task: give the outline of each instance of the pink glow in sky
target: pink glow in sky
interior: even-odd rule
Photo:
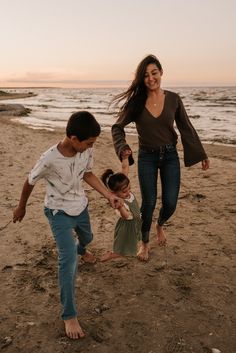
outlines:
[[[152,53],[159,57],[164,69],[163,81],[168,85],[236,85],[236,47],[235,43],[236,29],[236,0],[152,0],[148,1],[126,0],[113,1],[109,0],[20,0],[1,1],[0,22],[1,44],[0,87],[21,86],[58,86],[77,87],[85,81],[106,81],[113,80],[126,82],[131,80],[138,62],[146,55]]]

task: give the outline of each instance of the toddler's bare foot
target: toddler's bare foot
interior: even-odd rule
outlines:
[[[74,339],[76,339],[83,338],[85,335],[78,321],[77,317],[68,320],[64,320],[66,334],[69,338]]]
[[[137,254],[138,259],[142,261],[148,261],[149,257],[149,250],[148,243],[146,243],[142,242],[140,246],[139,250]]]
[[[156,226],[157,232],[157,241],[159,246],[165,246],[167,241],[166,238],[165,234],[163,230],[163,227],[159,225]]]
[[[107,261],[121,257],[122,257],[122,255],[115,253],[111,251],[107,251],[104,255],[101,256],[100,261],[103,262]]]
[[[87,250],[86,250],[85,254],[81,256],[81,258],[85,263],[94,264],[96,262],[96,258],[92,253]]]

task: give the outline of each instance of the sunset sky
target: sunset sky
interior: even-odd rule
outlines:
[[[87,81],[130,81],[139,62],[145,56],[151,53],[157,56],[163,65],[164,73],[163,80],[166,85],[178,86],[191,85],[236,85],[236,0],[230,0],[82,0],[0,0],[0,41],[1,45],[0,68],[0,87],[45,86],[77,87]]]

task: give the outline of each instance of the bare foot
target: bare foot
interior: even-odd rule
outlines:
[[[107,261],[121,257],[122,257],[122,255],[115,253],[111,251],[107,251],[104,255],[101,256],[100,261],[103,262]]]
[[[146,243],[142,242],[140,246],[139,250],[137,254],[138,259],[142,261],[148,261],[149,257],[149,250],[148,243]]]
[[[77,317],[67,320],[64,320],[66,334],[69,338],[74,339],[76,339],[83,338],[85,335],[78,321]]]
[[[159,246],[165,246],[167,241],[166,238],[164,231],[162,226],[158,225],[156,226],[157,232],[157,241]]]
[[[85,254],[81,256],[81,258],[85,263],[94,264],[96,262],[96,258],[92,253],[87,250],[86,250]]]

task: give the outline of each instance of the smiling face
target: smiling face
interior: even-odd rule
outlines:
[[[156,90],[160,88],[162,73],[163,75],[163,71],[158,68],[155,63],[152,63],[147,66],[146,71],[144,77],[144,83],[147,89],[151,91]]]

